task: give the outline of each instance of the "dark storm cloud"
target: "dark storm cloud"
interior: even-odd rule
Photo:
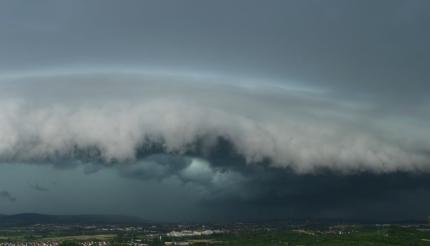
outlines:
[[[303,218],[338,219],[367,222],[376,221],[388,221],[412,219],[424,219],[428,214],[428,209],[430,190],[429,174],[424,174],[400,172],[384,174],[377,174],[368,172],[346,175],[323,170],[316,174],[298,174],[289,169],[270,167],[267,162],[256,165],[248,165],[242,158],[235,158],[222,152],[207,156],[208,160],[196,159],[193,166],[191,157],[163,156],[163,159],[182,159],[189,160],[182,165],[175,165],[171,162],[151,162],[144,160],[120,168],[119,173],[125,177],[142,180],[157,179],[160,183],[167,179],[176,178],[180,180],[183,186],[194,187],[194,195],[199,201],[200,206],[229,216],[217,219],[223,221],[248,219],[247,220]],[[157,160],[161,156],[151,157],[147,159]]]
[[[10,192],[3,190],[1,190],[0,193],[0,198],[4,200],[6,200],[10,202],[15,202],[16,200],[16,199]]]
[[[120,174],[132,178],[144,180],[156,178],[160,181],[173,177],[180,179],[184,185],[198,186],[203,189],[194,195],[200,200],[201,206],[209,208],[224,215],[228,214],[229,218],[220,220],[248,220],[302,218],[338,219],[367,222],[415,219],[421,220],[427,218],[430,190],[430,175],[426,173],[419,173],[397,172],[381,174],[368,172],[349,174],[344,174],[322,169],[312,174],[298,174],[290,169],[271,167],[269,159],[256,164],[249,165],[244,158],[236,154],[231,144],[224,140],[220,140],[219,144],[209,153],[192,152],[187,154],[198,154],[205,157],[206,161],[200,160],[202,164],[194,166],[197,170],[191,176],[184,176],[184,170],[192,170],[190,163],[193,158],[176,156],[163,156],[164,160],[171,159],[184,159],[189,161],[181,165],[175,165],[169,161],[162,163],[154,162],[148,165],[152,168],[145,167],[146,160],[134,165],[121,167]],[[161,172],[152,165],[160,166],[173,165],[166,170],[177,169],[172,172],[165,171]],[[157,156],[148,158],[155,160]]]
[[[283,170],[269,170],[254,172],[248,179],[252,181],[242,186],[247,187],[243,192],[247,192],[248,196],[227,196],[215,199],[208,197],[203,199],[203,204],[210,207],[215,206],[221,206],[233,216],[243,216],[256,219],[269,218],[274,219],[297,218],[339,218],[355,220],[371,221],[411,219],[425,219],[428,215],[428,209],[430,189],[429,174],[412,175],[405,173],[383,174],[376,175],[371,173],[350,175],[344,176],[329,172],[324,174],[314,175],[299,175]],[[240,215],[236,211],[243,211]]]

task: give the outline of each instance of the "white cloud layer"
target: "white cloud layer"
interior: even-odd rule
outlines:
[[[430,171],[430,139],[428,128],[422,118],[406,115],[385,113],[379,107],[376,115],[375,110],[379,105],[375,102],[358,102],[336,100],[327,92],[293,89],[260,83],[249,86],[234,86],[226,82],[212,81],[208,82],[169,77],[163,78],[123,75],[64,75],[47,77],[28,77],[24,79],[2,80],[0,86],[2,99],[0,103],[0,159],[4,161],[41,161],[62,158],[78,158],[76,150],[94,149],[105,163],[135,162],[138,149],[148,144],[162,142],[166,152],[183,153],[192,149],[197,142],[204,144],[208,152],[220,136],[230,141],[238,152],[251,164],[270,158],[272,166],[290,168],[300,173],[309,173],[321,169],[328,169],[347,173],[362,171],[382,172],[405,171]]]

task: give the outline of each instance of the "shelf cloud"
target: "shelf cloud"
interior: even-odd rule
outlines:
[[[430,149],[428,134],[419,119],[415,121],[404,115],[374,112],[375,106],[372,101],[362,102],[331,99],[330,92],[294,89],[268,84],[234,86],[223,81],[216,83],[183,78],[161,77],[146,77],[142,75],[68,75],[17,78],[1,85],[9,90],[0,103],[0,160],[11,162],[52,162],[65,163],[61,161],[99,162],[109,166],[137,162],[142,155],[156,153],[194,155],[201,158],[207,157],[218,145],[227,143],[233,153],[241,157],[244,163],[250,165],[262,163],[278,168],[288,168],[298,173],[312,173],[321,170],[330,170],[342,173],[367,172],[383,173],[400,171],[415,172],[425,172],[429,171]],[[34,83],[35,87],[29,91],[25,83]],[[102,91],[109,91],[105,96]],[[394,125],[393,117],[397,117]]]

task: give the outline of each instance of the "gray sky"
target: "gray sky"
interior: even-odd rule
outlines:
[[[426,1],[192,1],[4,1],[0,2],[0,213],[38,212],[49,213],[128,213],[156,220],[210,220],[214,218],[253,219],[300,217],[345,217],[422,218],[429,214],[430,200],[421,198],[429,194],[430,146],[429,74],[430,56],[430,3]],[[178,197],[187,197],[174,205],[169,201]],[[405,203],[405,198],[421,200],[414,204]],[[324,202],[328,196],[334,203]]]

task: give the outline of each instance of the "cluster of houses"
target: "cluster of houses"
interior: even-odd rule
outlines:
[[[167,237],[188,237],[203,236],[207,236],[215,234],[220,234],[224,232],[221,230],[183,230],[181,231],[172,231],[166,234]]]

